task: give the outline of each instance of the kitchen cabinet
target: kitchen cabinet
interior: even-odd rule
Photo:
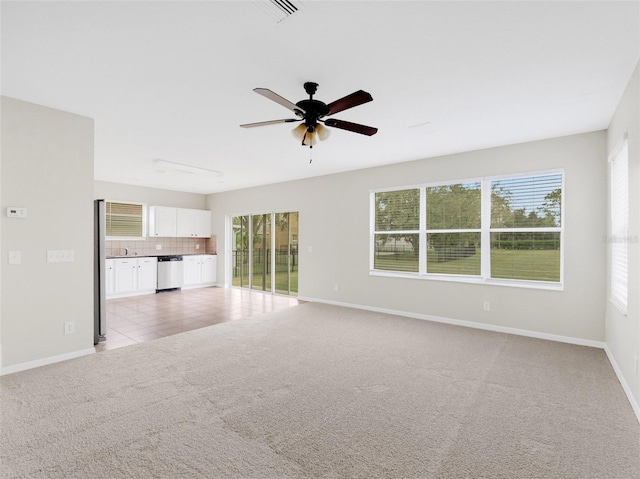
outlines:
[[[153,257],[144,257],[136,258],[133,257],[129,258],[120,258],[109,260],[113,262],[113,286],[112,293],[106,295],[115,296],[130,296],[151,293],[155,293],[157,284],[157,258]],[[107,276],[110,271],[107,270]],[[109,282],[107,279],[107,286]]]
[[[216,283],[217,279],[217,255],[202,255],[201,280],[202,284],[208,285],[212,285]]]
[[[210,286],[215,285],[217,277],[217,255],[189,255],[183,257],[184,271],[184,278],[183,289],[198,287]]]
[[[171,207],[153,206],[149,208],[149,237],[177,237],[177,208]]]
[[[177,236],[182,237],[211,237],[211,211],[199,210],[177,208]]]
[[[192,255],[188,256],[183,256],[183,268],[184,276],[183,287],[186,287],[200,284],[201,266],[200,255]]]
[[[211,237],[211,212],[207,210],[202,210],[170,207],[158,206],[153,206],[149,208],[149,237]]]
[[[106,295],[113,295],[115,291],[115,259],[106,259],[105,264],[105,291]]]
[[[137,259],[137,291],[144,292],[151,292],[155,293],[157,286],[157,257],[145,257]]]

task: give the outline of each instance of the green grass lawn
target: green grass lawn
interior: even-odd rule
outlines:
[[[275,287],[277,293],[287,294],[289,288],[287,272],[277,272],[275,276]],[[249,278],[248,271],[242,276],[234,276],[232,279],[232,285],[235,286],[249,287]],[[298,291],[298,271],[296,270],[290,274],[290,294],[296,295]],[[253,279],[253,288],[262,290],[262,272],[254,272]],[[266,277],[267,284],[265,289],[270,290],[270,277]]]
[[[491,254],[491,278],[514,279],[558,282],[560,278],[560,250],[504,250],[492,249]],[[456,260],[441,262],[437,262],[437,254],[429,251],[427,259],[427,273],[441,274],[480,275],[480,252],[472,256]],[[403,256],[399,255],[395,256],[389,255],[376,258],[374,268],[380,270],[411,272],[418,272],[418,260],[412,255]]]
[[[500,250],[494,249],[491,253],[491,270],[493,278],[500,278],[560,282],[560,250]]]

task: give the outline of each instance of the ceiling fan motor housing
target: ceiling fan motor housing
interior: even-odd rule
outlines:
[[[305,112],[304,116],[305,124],[308,127],[314,128],[318,124],[318,120],[323,117],[329,113],[329,107],[325,103],[318,100],[310,99],[306,100],[303,100],[295,104],[298,106]]]

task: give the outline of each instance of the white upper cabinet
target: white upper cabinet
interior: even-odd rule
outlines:
[[[149,208],[149,237],[211,237],[211,212],[207,210],[200,210],[170,207],[154,206]]]
[[[149,237],[173,237],[177,236],[177,221],[176,208],[172,207],[153,206],[149,208]]]
[[[204,210],[196,210],[177,208],[177,236],[182,237],[211,237],[211,212]]]

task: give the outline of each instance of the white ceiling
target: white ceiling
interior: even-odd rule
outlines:
[[[208,193],[602,129],[606,129],[640,54],[640,2],[598,1],[502,2],[360,1],[302,1],[303,10],[278,23],[263,1],[235,1],[79,2],[1,2],[1,94],[95,118],[95,179],[200,193]],[[320,83],[316,98],[327,103],[360,89],[370,92],[375,101],[337,114],[336,118],[378,127],[380,132],[371,137],[334,129],[330,138],[313,148],[313,163],[309,163],[309,151],[290,135],[291,123],[242,130],[239,124],[291,117],[289,110],[251,91],[256,87],[267,88],[294,102],[307,98],[302,85],[306,80]],[[156,164],[158,159],[220,171],[222,176],[176,171]]]

